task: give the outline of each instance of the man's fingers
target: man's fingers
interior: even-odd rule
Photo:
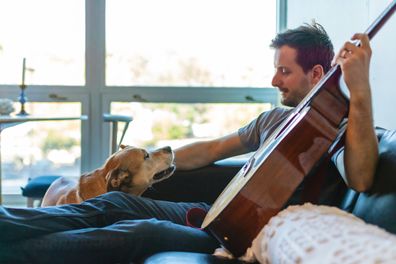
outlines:
[[[348,52],[354,52],[359,48],[356,45],[351,42],[346,42],[344,45],[343,50],[347,51]]]
[[[334,64],[343,65],[344,61],[345,63],[346,58],[342,57],[337,57],[334,62],[336,63]]]
[[[331,64],[332,64],[333,67],[336,63],[341,64],[351,55],[356,52],[361,48],[371,53],[371,47],[370,49],[369,39],[367,34],[359,33],[355,33],[357,34],[354,34],[351,40],[344,43],[344,44],[334,58]],[[360,46],[355,46],[358,45]]]
[[[357,33],[353,35],[352,40],[360,40],[360,46],[364,48],[368,46],[369,46],[369,38],[367,34],[359,33]]]

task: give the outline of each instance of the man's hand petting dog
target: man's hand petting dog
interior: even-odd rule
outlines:
[[[88,173],[81,175],[78,181],[63,177],[58,179],[53,182],[47,191],[43,199],[42,206],[48,206],[75,203],[80,203],[86,200],[111,191],[120,191],[135,195],[140,195],[150,186],[171,176],[175,170],[174,159],[174,153],[170,147],[165,147],[152,151],[148,151],[144,149],[121,145],[121,149],[108,158],[104,165],[100,168]]]

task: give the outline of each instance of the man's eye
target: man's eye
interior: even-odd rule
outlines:
[[[144,160],[150,159],[148,158],[150,157],[149,153],[146,152],[144,156]]]
[[[281,71],[282,74],[289,74],[290,72],[290,71],[284,68],[282,68]]]

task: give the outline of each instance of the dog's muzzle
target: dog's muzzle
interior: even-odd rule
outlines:
[[[160,172],[156,173],[153,177],[154,180],[160,180],[169,176],[173,174],[176,168],[176,166],[175,165],[171,165],[170,167]]]

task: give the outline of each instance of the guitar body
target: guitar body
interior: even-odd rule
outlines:
[[[202,226],[208,230],[235,256],[242,256],[253,240],[270,218],[280,211],[307,174],[315,168],[339,136],[339,125],[348,114],[348,101],[338,89],[338,82],[341,70],[337,69],[338,73],[334,74],[332,78],[327,80],[325,89],[321,89],[309,106],[302,107],[292,114],[284,123],[275,136],[269,139],[270,143],[262,145],[265,150],[259,149],[256,153],[233,179],[216,201],[207,215]]]

